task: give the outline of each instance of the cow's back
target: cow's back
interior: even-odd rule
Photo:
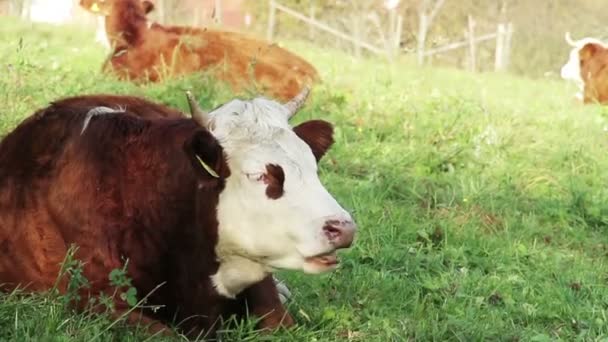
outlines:
[[[0,143],[0,250],[4,253],[0,263],[0,282],[7,288],[27,284],[31,290],[47,289],[55,283],[61,263],[69,246],[75,243],[79,248],[77,256],[85,262],[85,275],[91,282],[91,291],[102,291],[107,285],[109,271],[122,266],[128,258],[132,277],[145,288],[151,287],[157,272],[167,268],[161,261],[167,247],[163,235],[188,214],[194,181],[181,147],[188,134],[197,129],[191,120],[159,118],[143,119],[136,113],[107,113],[93,116],[83,132],[84,123],[91,106],[83,104],[84,99],[69,99],[52,105],[24,121]],[[159,266],[151,273],[147,272],[154,263]],[[143,104],[140,111],[145,112]]]
[[[144,35],[140,43],[114,55],[110,60],[113,71],[122,78],[159,81],[167,77],[190,74],[196,72],[210,72],[232,86],[235,90],[240,91],[250,88],[254,84],[261,87],[264,91],[282,100],[288,100],[298,94],[303,85],[319,81],[319,75],[312,65],[300,57],[276,45],[248,36],[232,32],[194,29],[182,27],[164,27],[160,25],[153,25]]]
[[[105,94],[97,95],[86,95],[67,98],[57,101],[53,103],[56,108],[61,108],[65,111],[77,109],[79,113],[92,108],[103,106],[119,110],[120,109],[125,110],[127,114],[134,115],[141,118],[150,119],[166,118],[173,119],[185,118],[185,115],[179,111],[159,103],[154,103],[139,97]]]

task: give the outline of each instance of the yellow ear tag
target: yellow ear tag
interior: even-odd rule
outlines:
[[[99,12],[100,10],[100,9],[97,3],[95,2],[90,8],[91,11],[95,13]]]
[[[195,154],[196,157],[199,162],[202,166],[211,176],[215,178],[219,178],[219,175],[202,160],[199,156]]]

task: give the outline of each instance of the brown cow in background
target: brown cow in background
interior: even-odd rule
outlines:
[[[579,91],[576,95],[577,99],[581,100],[585,103],[608,103],[608,44],[596,38],[588,37],[574,41],[571,37],[569,31],[565,35],[566,42],[572,47],[570,52],[568,61],[563,66],[561,70],[561,78],[572,81],[579,87]]]
[[[81,6],[106,16],[105,25],[108,38],[113,48],[105,69],[110,69],[123,79],[158,81],[166,77],[204,71],[210,71],[219,78],[229,83],[235,91],[252,89],[282,100],[287,100],[299,93],[303,86],[319,80],[316,69],[306,61],[292,53],[275,45],[235,32],[174,26],[164,26],[156,23],[149,25],[146,14],[154,9],[152,2],[137,0],[81,0]]]

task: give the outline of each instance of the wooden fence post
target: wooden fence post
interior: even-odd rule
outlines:
[[[468,29],[467,36],[469,43],[469,65],[470,71],[475,72],[476,70],[476,50],[475,31],[474,33],[476,23],[470,14],[468,17]]]
[[[195,12],[193,16],[193,26],[195,27],[199,27],[201,22],[201,12],[202,10],[199,4],[196,4],[193,9]]]
[[[495,71],[500,71],[504,70],[504,60],[505,52],[504,54],[505,32],[505,25],[501,23],[497,25],[495,56]]]
[[[419,23],[417,39],[417,60],[419,65],[424,65],[424,53],[426,37],[428,21],[428,16],[424,13],[420,13],[419,18]]]
[[[214,15],[216,23],[217,24],[221,25],[222,23],[222,9],[221,0],[215,0],[214,9]]]
[[[430,0],[425,0],[421,3],[422,8],[419,12],[419,27],[417,39],[417,54],[418,64],[421,65],[424,63],[425,50],[424,52],[428,30],[434,19],[445,2],[445,0],[437,0],[434,4],[432,9],[428,13],[427,10],[430,4]]]
[[[269,15],[267,33],[267,40],[271,42],[272,42],[274,33],[275,23],[275,14],[276,10],[275,5],[275,1],[273,0],[269,0]]]
[[[389,35],[391,38],[396,29],[396,10],[395,8],[391,8],[390,10],[389,8],[389,27],[388,32],[390,32],[390,35]]]
[[[402,14],[397,17],[397,24],[393,39],[393,55],[397,55],[400,49],[401,38],[402,34],[403,20]]]
[[[503,51],[504,55],[503,60],[503,64],[505,69],[509,67],[510,61],[511,44],[513,32],[513,25],[510,21],[507,26],[504,41],[504,46]]]
[[[311,21],[314,21],[315,19],[315,6],[314,2],[311,2],[311,4],[309,8],[309,14]],[[315,31],[314,26],[312,25],[307,25],[309,26],[308,37],[310,41],[314,41]]]
[[[358,42],[362,40],[362,29],[361,16],[358,14],[354,14],[352,18],[353,29],[352,29],[354,37],[356,41],[353,42],[353,45],[356,57],[359,58],[361,57],[361,47],[359,43]]]

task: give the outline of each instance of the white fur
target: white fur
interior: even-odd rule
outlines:
[[[269,271],[264,265],[246,258],[240,257],[233,257],[221,263],[217,273],[211,277],[214,286],[220,295],[230,298],[233,298],[247,287],[254,283],[261,281]]]
[[[80,134],[82,135],[88,126],[92,117],[94,116],[106,114],[111,113],[124,112],[124,108],[115,109],[107,107],[101,106],[100,107],[96,107],[88,111],[84,120],[82,129]]]
[[[97,20],[96,30],[95,41],[103,46],[106,50],[110,50],[110,45],[109,40],[106,33],[105,26],[105,17],[99,16],[95,19]]]
[[[233,296],[246,287],[260,280],[274,269],[291,269],[314,273],[321,271],[317,266],[307,263],[305,259],[320,254],[335,250],[322,230],[327,220],[352,220],[350,216],[325,189],[318,178],[316,161],[309,146],[294,133],[287,120],[287,109],[277,102],[262,98],[249,101],[233,100],[210,113],[210,130],[220,143],[226,153],[231,174],[227,179],[225,188],[220,195],[217,211],[219,226],[219,239],[216,251],[221,267],[212,279],[219,293],[228,297]],[[269,199],[265,193],[266,187],[259,177],[266,172],[266,164],[280,165],[285,173],[284,193],[279,199]]]
[[[562,66],[561,71],[561,76],[563,79],[571,81],[575,83],[580,90],[574,96],[579,100],[583,101],[584,86],[584,82],[581,75],[580,65],[579,52],[584,46],[591,43],[600,45],[605,48],[608,48],[608,46],[601,41],[595,38],[587,37],[574,42],[575,43],[570,52],[568,61]]]

